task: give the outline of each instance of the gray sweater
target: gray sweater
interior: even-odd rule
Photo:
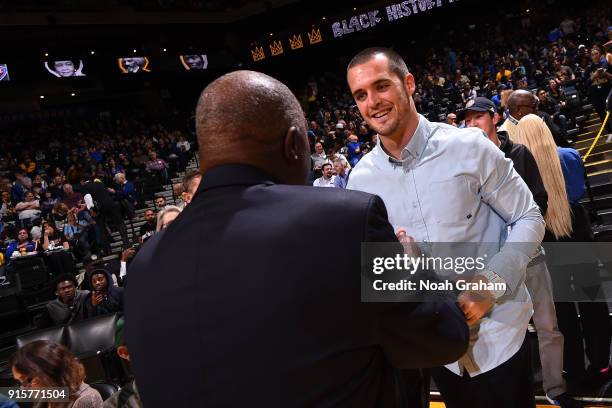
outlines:
[[[90,291],[85,290],[77,290],[74,298],[71,304],[64,304],[61,300],[57,299],[50,302],[46,305],[47,314],[51,324],[56,325],[68,324],[80,321],[87,318],[87,308],[85,305],[85,301]]]

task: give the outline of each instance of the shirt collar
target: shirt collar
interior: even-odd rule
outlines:
[[[518,120],[512,116],[513,115],[508,114],[508,119],[512,124],[517,125],[518,125],[519,121],[520,120]]]
[[[408,144],[402,149],[400,159],[396,159],[388,154],[381,142],[380,137],[379,136],[377,145],[381,156],[385,162],[401,164],[399,163],[407,164],[413,161],[418,161],[422,156],[431,135],[431,131],[428,120],[419,114],[418,116],[419,120],[418,125]]]

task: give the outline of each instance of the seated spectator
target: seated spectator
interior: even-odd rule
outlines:
[[[182,197],[184,193],[184,187],[182,183],[174,183],[172,186],[173,195],[176,206],[177,206],[182,209],[185,207],[185,203],[182,198]]]
[[[11,189],[11,201],[15,203],[20,202],[24,200],[24,196],[27,189],[24,184],[28,182],[24,179],[27,179],[22,172],[18,171],[19,172],[15,172],[15,180],[12,184]]]
[[[184,190],[182,197],[183,202],[187,205],[191,202],[199,186],[202,177],[199,171],[195,170],[190,172],[185,175],[182,182]]]
[[[23,228],[18,231],[17,240],[10,243],[7,247],[5,253],[5,257],[8,263],[10,263],[10,261],[15,252],[17,252],[21,255],[28,253],[34,253],[38,251],[38,243],[29,239],[29,234],[27,229]]]
[[[63,234],[71,248],[72,248],[76,258],[79,259],[87,258],[91,256],[91,245],[89,231],[89,223],[84,219],[78,220],[77,216],[75,211],[69,211],[67,217],[67,221],[63,229]]]
[[[6,191],[2,191],[1,195],[0,208],[0,219],[6,221],[14,219],[15,210],[10,197],[10,192]]]
[[[61,274],[54,281],[55,292],[57,299],[50,301],[46,306],[42,319],[40,323],[40,327],[47,327],[53,325],[66,325],[86,319],[88,316],[88,310],[85,305],[85,301],[89,293],[87,290],[77,290],[78,284],[76,277],[71,274]]]
[[[124,173],[119,172],[114,175],[114,180],[117,185],[116,189],[112,188],[108,188],[108,190],[120,204],[123,217],[127,216],[130,219],[134,218],[135,208],[137,206],[138,202],[134,185],[132,182],[127,180]]]
[[[52,211],[54,207],[59,201],[59,199],[54,197],[53,196],[51,191],[47,190],[44,194],[44,196],[40,202],[41,216],[43,218],[47,218]]]
[[[446,118],[446,123],[452,126],[457,127],[457,115],[454,113],[449,113]]]
[[[347,172],[346,168],[341,160],[334,160],[333,165],[335,173],[334,186],[338,188],[346,188],[348,180],[349,172]]]
[[[157,222],[156,233],[168,227],[174,220],[180,214],[181,210],[178,206],[168,205],[163,208],[157,215]]]
[[[121,312],[123,311],[123,289],[113,285],[113,281],[111,273],[105,269],[94,269],[89,276],[89,282],[92,290],[87,297],[86,304],[89,316],[97,316]]]
[[[36,174],[38,175],[35,175],[33,180],[32,183],[33,188],[37,187],[40,188],[41,193],[43,193],[47,190],[48,186],[47,182],[41,177],[43,176]]]
[[[60,202],[55,204],[51,212],[51,219],[55,226],[56,230],[63,230],[65,224],[67,219],[67,215],[70,210],[66,204]]]
[[[363,156],[362,148],[363,144],[359,140],[357,136],[352,134],[348,137],[346,147],[347,145],[347,150],[348,162],[353,168]]]
[[[125,171],[124,167],[120,164],[117,163],[114,158],[110,158],[107,165],[108,170],[110,174],[113,178],[115,178],[117,174],[122,173],[126,172]]]
[[[129,383],[122,386],[120,390],[115,393],[108,399],[104,401],[103,408],[142,408],[143,406],[140,396],[137,389],[135,379],[132,379]],[[117,347],[117,355],[129,364],[130,358],[128,349],[124,339],[125,323],[123,318],[120,318],[117,322],[115,340],[115,344]]]
[[[43,340],[37,340],[22,347],[12,356],[9,362],[14,379],[20,383],[22,387],[64,387],[69,389],[69,402],[61,407],[72,408],[100,408],[103,402],[99,393],[84,382],[85,378],[85,370],[82,364],[65,346]],[[40,403],[35,406],[51,408],[58,405],[54,403]]]
[[[64,195],[61,201],[68,206],[68,209],[79,207],[79,205],[83,203],[83,196],[81,193],[73,191],[73,186],[67,182],[63,187],[64,191]]]
[[[64,185],[63,178],[61,175],[57,175],[53,177],[53,181],[51,185],[50,184],[46,191],[50,191],[53,198],[60,199],[61,199],[64,194],[63,185]]]
[[[468,103],[469,101],[474,100],[477,96],[477,92],[471,86],[469,82],[468,82],[463,85],[463,90],[461,94],[462,100],[464,105]]]
[[[22,225],[31,225],[35,220],[39,218],[41,213],[40,208],[40,204],[38,200],[35,200],[33,192],[26,192],[24,196],[24,201],[20,202],[15,206],[15,210],[18,214],[18,217]]]
[[[152,151],[149,154],[150,160],[146,164],[146,170],[151,173],[159,177],[163,184],[167,184],[168,178],[168,174],[167,170],[169,166],[164,160],[158,157],[156,152]]]
[[[77,271],[75,263],[71,253],[69,252],[70,246],[68,241],[61,231],[56,230],[52,223],[44,222],[42,226],[43,230],[41,247],[45,254],[45,262],[49,270],[55,277],[65,273],[70,273],[75,275]]]
[[[165,197],[161,195],[157,195],[155,198],[155,206],[158,211],[159,211],[164,208],[167,204],[166,199]]]
[[[315,175],[320,174],[322,167],[324,163],[328,162],[327,156],[324,150],[323,144],[320,142],[316,142],[314,145],[315,152],[311,156],[313,163],[313,170],[315,171]]]
[[[156,213],[154,209],[147,209],[144,214],[145,222],[140,228],[139,232],[138,239],[140,243],[144,243],[148,239],[155,233],[156,229],[156,219],[157,221]]]
[[[335,177],[333,174],[332,164],[328,163],[324,163],[322,167],[322,176],[316,179],[313,183],[313,187],[335,187],[334,183]]]

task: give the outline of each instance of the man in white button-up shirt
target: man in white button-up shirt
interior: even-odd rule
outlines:
[[[472,293],[462,292],[458,299],[472,332],[472,339],[468,353],[457,362],[433,370],[433,375],[448,407],[524,407],[535,406],[532,388],[528,344],[525,338],[528,322],[532,313],[532,304],[524,283],[526,266],[537,249],[544,234],[544,222],[528,188],[501,151],[494,146],[479,129],[458,129],[446,124],[432,123],[417,113],[413,99],[415,83],[404,62],[394,51],[382,48],[362,50],[350,63],[347,73],[349,86],[364,119],[379,135],[379,142],[372,152],[364,157],[352,171],[347,187],[379,195],[385,202],[391,223],[396,230],[403,229],[418,242],[439,243],[473,243],[474,252],[479,253],[494,244],[497,252],[488,258],[487,268],[473,279],[482,282],[506,283],[506,291]]]

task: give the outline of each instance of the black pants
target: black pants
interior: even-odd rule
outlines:
[[[439,367],[432,370],[432,376],[443,398],[447,408],[531,408],[536,406],[534,397],[529,342],[527,336],[518,352],[503,364],[485,373],[470,378],[466,371],[463,376],[459,376],[444,367]]]
[[[599,302],[577,302],[580,318],[574,302],[555,302],[559,328],[564,337],[564,369],[571,378],[579,378],[585,373],[585,351],[590,363],[590,371],[596,372],[604,368],[608,367],[610,355],[610,342],[612,338],[612,331],[610,325],[609,312],[607,303]]]

